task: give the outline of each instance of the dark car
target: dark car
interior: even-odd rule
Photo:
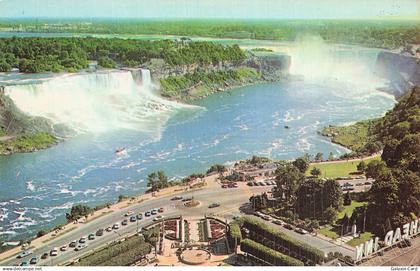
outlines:
[[[42,254],[41,259],[47,259],[49,257],[49,253],[45,252],[46,253]]]
[[[32,259],[31,257],[30,264],[37,264],[38,262],[38,258],[37,257],[33,257]]]
[[[180,200],[184,198],[181,196],[176,196],[171,199],[171,200],[175,201],[176,200]]]
[[[26,261],[25,261],[21,263],[20,266],[29,266],[29,263]]]
[[[156,215],[157,214],[157,210],[155,209],[151,211],[152,216],[153,215]]]
[[[163,213],[164,212],[164,208],[162,207],[158,209],[159,214],[160,213]]]
[[[139,220],[143,219],[143,214],[138,214],[137,216],[137,220]]]
[[[102,229],[98,229],[96,233],[96,236],[102,236],[104,234],[104,230]]]
[[[128,225],[128,221],[129,220],[125,219],[121,222],[121,225],[125,226]]]
[[[191,198],[186,198],[182,199],[183,202],[190,201],[193,199]]]
[[[253,186],[254,185],[253,182],[247,182],[248,187],[249,186]]]
[[[208,208],[215,208],[220,206],[220,204],[218,203],[213,203],[209,205]]]
[[[90,235],[89,233],[88,240],[94,240],[95,238],[95,234],[91,233]]]
[[[282,226],[285,226],[283,227],[290,230],[294,230],[294,227],[291,225],[286,223]]]
[[[75,240],[73,241],[69,244],[69,247],[73,247],[72,248],[77,246],[77,243],[79,243]]]
[[[136,220],[137,220],[135,216],[131,216],[130,218],[130,222],[136,222]]]
[[[147,217],[151,216],[151,212],[150,211],[146,211],[148,212],[145,212],[145,216]]]

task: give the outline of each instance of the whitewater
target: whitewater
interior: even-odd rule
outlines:
[[[54,125],[67,125],[76,133],[54,147],[34,153],[17,154],[9,157],[0,157],[0,234],[5,240],[13,241],[35,235],[37,231],[65,221],[65,213],[74,203],[85,203],[93,206],[106,202],[115,202],[120,194],[131,195],[142,193],[147,189],[147,175],[156,170],[164,170],[171,179],[178,179],[195,172],[203,172],[211,165],[217,163],[229,163],[255,155],[262,155],[277,159],[292,159],[304,154],[321,152],[338,156],[349,151],[318,135],[317,131],[331,124],[337,125],[380,116],[393,107],[395,99],[375,89],[385,83],[374,75],[373,68],[379,50],[326,45],[321,41],[309,43],[304,39],[291,46],[281,49],[292,57],[291,73],[304,76],[302,80],[261,84],[215,94],[190,105],[185,105],[158,97],[153,79],[147,70],[102,72],[52,76],[33,83],[26,77],[20,84],[6,87],[6,92],[21,110],[31,115],[42,116],[51,120]],[[115,155],[115,149],[125,147],[128,154],[120,156]]]

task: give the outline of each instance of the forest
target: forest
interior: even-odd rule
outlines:
[[[88,68],[90,61],[98,61],[98,65],[104,68],[127,67],[133,67],[141,65],[154,58],[163,59],[167,65],[216,64],[220,62],[230,62],[241,61],[247,56],[237,45],[227,46],[210,42],[191,42],[184,40],[177,41],[173,40],[148,41],[144,40],[109,39],[87,38],[14,38],[0,39],[0,71],[7,72],[17,67],[20,72],[32,73],[45,72],[76,72]]]
[[[408,44],[420,44],[418,22],[413,20],[289,20],[175,20],[171,21],[151,20],[132,20],[128,19],[110,20],[62,20],[58,21],[46,20],[0,21],[0,29],[8,31],[18,31],[42,33],[72,33],[99,34],[156,35],[169,35],[222,38],[255,39],[268,40],[291,41],[295,40],[297,36],[303,33],[321,36],[326,42],[364,45],[364,46],[384,48],[395,48],[404,46]]]

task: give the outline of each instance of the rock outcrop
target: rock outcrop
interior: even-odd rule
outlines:
[[[390,85],[385,89],[383,90],[392,94],[397,98],[401,97],[409,91],[413,86],[420,85],[420,59],[414,56],[406,55],[397,53],[389,52],[382,52],[378,54],[376,65],[376,71],[378,75],[390,81]]]

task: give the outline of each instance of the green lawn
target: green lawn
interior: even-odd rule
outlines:
[[[327,226],[327,227],[320,229],[319,229],[318,233],[319,233],[325,236],[330,238],[335,239],[339,238],[339,235],[334,231],[332,226]]]
[[[357,171],[357,165],[358,165],[360,161],[358,160],[354,160],[352,161],[345,161],[334,163],[324,163],[326,164],[315,163],[311,164],[306,173],[307,176],[311,175],[310,174],[311,169],[315,167],[320,169],[321,171],[321,177],[332,178],[350,176],[352,175],[349,173],[353,173]],[[366,164],[373,160],[378,160],[381,158],[378,156],[373,158],[365,160],[364,160]]]
[[[347,244],[352,246],[355,247],[369,240],[374,237],[374,234],[373,234],[369,232],[364,232],[358,237],[351,240],[347,242]]]
[[[338,214],[337,219],[339,219],[343,218],[346,213],[348,217],[352,217],[351,216],[355,208],[362,206],[368,203],[366,202],[361,202],[355,201],[353,200],[350,206],[344,206],[344,209],[340,212]]]

